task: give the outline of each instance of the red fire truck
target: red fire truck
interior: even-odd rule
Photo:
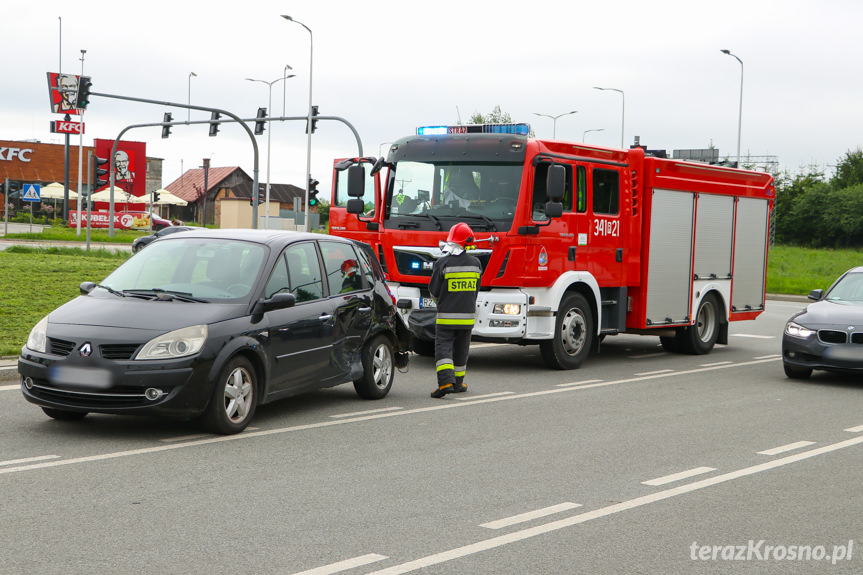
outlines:
[[[665,350],[694,354],[708,354],[716,343],[728,344],[728,322],[754,319],[764,310],[767,249],[774,185],[770,174],[671,158],[639,146],[617,149],[570,142],[531,139],[527,124],[438,126],[418,129],[416,135],[393,142],[386,158],[354,158],[335,162],[329,233],[361,240],[371,245],[385,269],[392,292],[415,337],[414,350],[422,355],[433,355],[435,308],[427,287],[435,259],[441,257],[440,243],[457,222],[469,223],[479,241],[474,252],[484,267],[473,340],[539,346],[545,363],[555,369],[577,369],[605,336],[626,333],[658,336]]]

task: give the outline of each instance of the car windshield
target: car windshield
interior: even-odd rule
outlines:
[[[825,299],[832,301],[844,301],[863,302],[863,273],[850,273],[842,277],[829,291]]]
[[[390,179],[391,199],[387,211],[388,218],[394,226],[428,229],[448,229],[456,221],[465,221],[475,229],[483,229],[491,231],[505,231],[510,228],[517,202],[522,173],[522,164],[488,163],[430,163],[410,161],[401,161],[396,164],[394,174]]]
[[[266,255],[266,247],[257,244],[233,240],[202,238],[182,238],[182,234],[167,241],[155,242],[145,250],[141,251],[121,265],[100,284],[121,293],[146,298],[215,301],[244,299],[248,297],[259,274]],[[94,290],[93,294],[103,294],[107,297],[115,297],[107,290]],[[171,294],[178,296],[172,299]]]

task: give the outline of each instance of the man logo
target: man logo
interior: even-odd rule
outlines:
[[[90,356],[92,352],[92,348],[90,342],[86,342],[86,343],[82,345],[79,351],[80,356],[84,357],[88,357]]]

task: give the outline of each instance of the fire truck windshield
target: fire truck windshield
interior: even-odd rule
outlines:
[[[388,193],[387,219],[392,226],[425,230],[448,229],[458,221],[464,221],[476,229],[486,229],[492,231],[506,231],[511,227],[517,202],[523,167],[521,163],[429,163],[404,160],[397,163],[389,178]]]

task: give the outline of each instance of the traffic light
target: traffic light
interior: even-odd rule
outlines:
[[[316,129],[317,120],[316,117],[319,113],[318,110],[318,106],[311,106],[311,130],[313,134]],[[306,133],[309,133],[308,121],[307,119]]]
[[[102,168],[109,160],[97,156],[93,156],[91,182],[91,193],[94,193],[102,187],[108,184],[107,180],[102,178],[108,174],[108,170],[106,168]]]
[[[168,138],[171,132],[171,126],[167,126],[163,125],[162,128],[162,138],[164,139]],[[170,123],[172,120],[172,114],[169,112],[164,112],[163,123]]]
[[[153,203],[154,203],[158,202],[160,198],[160,194],[158,191],[154,191],[152,194],[152,199]]]
[[[261,119],[267,117],[267,108],[259,108],[257,114],[256,118],[259,119],[255,122],[254,135],[260,135],[264,133],[265,127],[265,122]]]
[[[314,207],[318,205],[319,201],[317,197],[319,191],[317,188],[319,182],[313,178],[310,177],[309,182],[308,196],[309,198],[308,203],[309,207]]]
[[[266,202],[266,186],[263,184],[259,184],[258,192],[256,196],[253,195],[252,199],[250,201],[250,205],[254,206],[256,204],[260,204]]]
[[[219,131],[219,124],[215,122],[220,119],[220,113],[215,111],[211,112],[211,121],[209,127],[209,136],[216,136]]]
[[[76,107],[79,109],[85,110],[89,103],[91,95],[91,88],[92,86],[91,77],[87,76],[80,76],[78,86],[76,101]]]

